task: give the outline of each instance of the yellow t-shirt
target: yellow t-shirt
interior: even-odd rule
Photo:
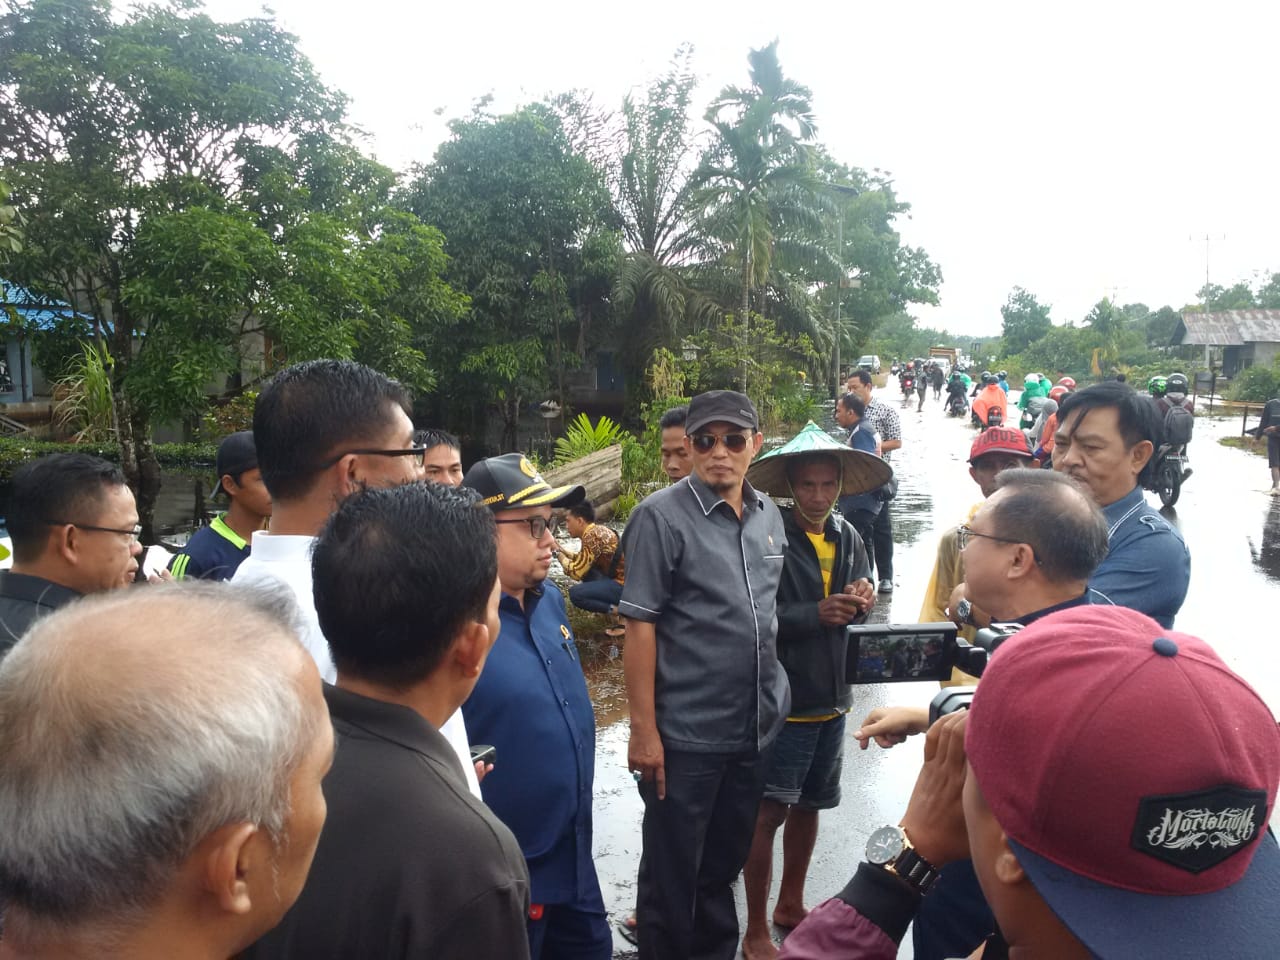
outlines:
[[[836,551],[836,545],[834,541],[827,540],[824,533],[813,534],[806,531],[806,535],[812,543],[818,560],[824,587],[824,596],[830,596],[831,583]]]

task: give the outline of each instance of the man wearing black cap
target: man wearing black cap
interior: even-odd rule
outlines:
[[[242,561],[249,556],[252,533],[262,530],[271,513],[271,499],[262,479],[251,429],[234,433],[223,439],[218,448],[216,466],[219,483],[218,491],[229,498],[230,507],[206,526],[195,532],[184,547],[170,562],[169,570],[175,579],[196,578],[215,580],[229,580]]]
[[[462,484],[475,489],[497,517],[501,631],[483,673],[462,710],[472,743],[489,743],[497,749],[497,764],[480,785],[485,802],[516,836],[529,869],[531,906],[528,927],[531,957],[607,960],[612,956],[612,940],[592,855],[592,805],[595,735],[594,715],[561,592],[547,579],[555,549],[553,507],[571,507],[586,498],[583,486],[551,487],[523,455],[512,453],[479,461],[467,472]]]
[[[619,610],[627,619],[624,659],[631,724],[628,758],[644,802],[643,847],[638,886],[638,937],[641,958],[733,958],[738,946],[738,925],[732,885],[747,858],[774,741],[789,709],[788,685],[776,656],[776,598],[787,544],[781,515],[774,504],[745,481],[746,469],[763,443],[754,406],[743,393],[711,390],[692,399],[685,424],[694,462],[692,475],[647,497],[630,516],[627,540],[628,576]]]

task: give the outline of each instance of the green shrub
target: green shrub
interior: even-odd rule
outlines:
[[[1280,395],[1280,364],[1274,364],[1270,367],[1252,366],[1242,371],[1232,382],[1227,392],[1229,399],[1253,402],[1264,402]]]
[[[631,434],[606,416],[601,416],[594,426],[585,414],[580,414],[568,426],[565,436],[556,440],[554,466],[563,465],[614,445],[623,443],[624,439],[631,438]]]
[[[20,437],[0,437],[0,482],[9,480],[15,470],[25,462],[53,453],[84,453],[116,463],[120,462],[119,446],[114,442],[92,443],[61,443],[33,440]],[[154,448],[158,461],[163,468],[177,472],[202,472],[213,469],[216,458],[216,444],[201,443],[179,444],[156,444]]]

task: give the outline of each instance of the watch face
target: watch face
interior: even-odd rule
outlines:
[[[957,603],[956,610],[957,614],[963,619],[968,619],[971,613],[971,602],[966,599],[962,599]]]
[[[873,864],[884,864],[892,862],[904,849],[903,836],[900,827],[887,825],[879,828],[872,833],[868,840],[866,850],[866,859]]]

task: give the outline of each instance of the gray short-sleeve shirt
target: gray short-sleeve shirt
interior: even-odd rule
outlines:
[[[786,550],[786,536],[778,507],[745,483],[742,520],[723,499],[694,474],[642,500],[628,519],[626,535],[627,577],[618,611],[626,617],[655,624],[657,644],[655,707],[657,726],[666,748],[694,752],[733,752],[763,748],[773,740],[789,709],[789,687],[776,655],[776,596]]]

